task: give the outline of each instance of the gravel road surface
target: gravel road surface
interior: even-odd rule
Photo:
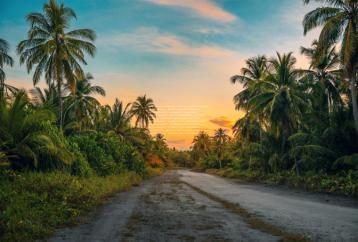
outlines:
[[[279,241],[280,238],[253,228],[238,214],[227,209],[222,203],[215,201],[192,188],[192,186],[221,199],[233,203],[237,203],[248,211],[264,221],[296,234],[302,234],[314,241],[358,241],[358,201],[324,195],[290,191],[286,189],[274,188],[259,185],[245,184],[207,174],[190,172],[185,170],[168,172],[126,192],[120,193],[95,211],[80,225],[73,227],[59,230],[49,241],[53,242],[70,241],[86,242],[107,241],[151,241],[155,242],[168,241]]]

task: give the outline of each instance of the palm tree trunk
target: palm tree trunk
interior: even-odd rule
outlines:
[[[295,165],[296,175],[299,176],[300,176],[299,162],[298,164],[296,157],[295,160]]]
[[[353,74],[353,77],[350,78],[350,83],[351,95],[352,103],[353,113],[354,121],[357,134],[358,132],[358,107],[357,100],[356,85],[356,81]]]
[[[62,84],[62,79],[60,78],[58,78],[57,84],[59,100],[59,126],[61,131],[63,127],[63,103],[61,90]]]

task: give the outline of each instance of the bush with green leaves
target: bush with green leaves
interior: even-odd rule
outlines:
[[[3,154],[3,158],[10,162],[11,166],[15,169],[49,170],[56,168],[62,168],[71,164],[73,157],[71,153],[66,148],[66,141],[62,134],[53,124],[55,121],[55,115],[51,112],[45,109],[36,109],[32,108],[27,95],[25,91],[19,91],[9,103],[5,100],[0,100],[0,149]]]
[[[69,145],[69,150],[73,153],[74,157],[75,157],[70,169],[71,174],[76,176],[87,177],[92,176],[94,172],[85,156],[81,153],[81,151],[78,146],[77,143],[73,142],[70,142]]]
[[[99,132],[92,132],[90,133],[80,134],[72,136],[70,138],[71,143],[75,143],[84,157],[88,162],[93,170],[100,175],[107,175],[122,172],[128,170],[132,170],[138,173],[145,173],[145,162],[142,156],[134,146],[124,141],[120,137]]]
[[[104,149],[100,147],[96,139],[97,136],[96,133],[86,134],[77,135],[70,137],[70,141],[77,144],[82,154],[86,159],[90,165],[93,170],[99,175],[103,176],[118,173],[118,169],[117,165],[114,161],[113,157],[109,154],[106,153]]]

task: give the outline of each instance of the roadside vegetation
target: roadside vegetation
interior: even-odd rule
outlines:
[[[29,27],[26,38],[17,45],[19,60],[31,74],[34,88],[28,91],[7,84],[5,69],[13,66],[15,60],[9,55],[10,43],[0,38],[0,241],[31,241],[41,239],[51,234],[60,226],[74,223],[91,208],[116,192],[128,189],[133,185],[137,185],[144,178],[160,174],[161,170],[170,163],[168,157],[168,148],[163,135],[151,136],[148,127],[155,119],[156,108],[153,100],[145,95],[139,97],[131,103],[125,104],[117,98],[113,105],[101,105],[97,97],[106,95],[106,91],[101,86],[93,85],[94,77],[83,70],[88,56],[94,56],[96,49],[94,43],[96,36],[92,29],[71,29],[71,22],[77,18],[74,10],[53,0],[49,0],[43,7],[43,12],[31,13],[26,16]],[[41,81],[46,81],[46,88],[41,88],[36,85]]]
[[[233,138],[229,136],[227,130],[218,129],[212,137],[207,133],[201,132],[194,138],[191,153],[197,170],[211,169],[211,173],[253,181],[258,181],[274,184],[284,184],[309,190],[358,196],[358,117],[357,94],[358,42],[358,4],[356,0],[341,1],[314,1],[304,0],[305,5],[311,2],[318,2],[321,6],[307,14],[303,20],[304,34],[317,27],[323,27],[320,34],[310,47],[301,47],[301,54],[306,56],[310,61],[309,69],[297,69],[296,60],[292,53],[277,53],[274,57],[258,56],[248,59],[240,73],[231,77],[231,83],[242,85],[242,90],[234,96],[236,109],[246,114],[233,125]]]

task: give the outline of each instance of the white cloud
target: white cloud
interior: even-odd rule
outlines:
[[[154,4],[173,7],[179,7],[189,9],[193,11],[203,17],[213,20],[221,22],[231,22],[236,20],[237,18],[236,16],[226,11],[222,8],[211,1],[209,0],[146,0]]]
[[[120,48],[130,48],[136,51],[155,52],[172,55],[213,58],[222,57],[228,57],[235,54],[231,51],[218,46],[204,45],[198,45],[198,46],[189,44],[183,40],[172,34],[162,33],[156,28],[146,28],[139,28],[133,31],[117,33],[99,39],[99,44],[110,48],[114,50]]]

